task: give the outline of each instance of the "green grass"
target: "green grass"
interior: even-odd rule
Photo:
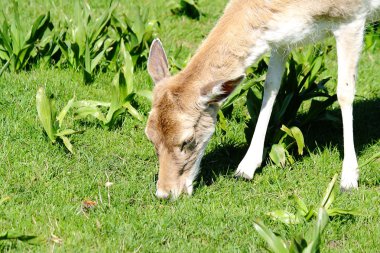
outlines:
[[[11,199],[0,205],[0,233],[7,231],[40,236],[48,241],[37,246],[15,241],[0,241],[0,252],[44,252],[48,251],[65,252],[263,252],[265,244],[254,229],[253,220],[259,217],[273,230],[289,237],[307,229],[312,223],[287,226],[269,219],[264,213],[279,209],[294,211],[294,202],[288,198],[294,193],[302,197],[306,203],[318,203],[333,175],[340,172],[343,153],[341,124],[321,123],[304,132],[310,153],[301,158],[291,167],[281,169],[267,163],[251,182],[234,179],[233,173],[247,148],[244,136],[244,119],[248,113],[241,104],[234,112],[226,135],[218,130],[211,140],[202,163],[202,168],[193,197],[185,196],[174,202],[157,200],[154,195],[158,168],[157,159],[152,146],[144,136],[145,123],[128,116],[119,127],[108,131],[91,121],[82,123],[70,121],[71,115],[67,116],[68,125],[74,124],[75,129],[87,129],[85,133],[71,137],[76,153],[72,155],[61,145],[51,145],[38,120],[35,104],[35,95],[39,86],[46,86],[46,90],[55,94],[59,110],[75,94],[78,100],[87,99],[101,100],[110,90],[113,73],[100,73],[91,86],[82,85],[82,75],[71,70],[36,68],[30,71],[16,74],[6,72],[0,79],[0,199],[9,195]],[[340,194],[334,203],[339,208],[358,208],[365,215],[357,217],[334,218],[328,225],[322,236],[322,252],[379,252],[380,225],[380,159],[361,169],[360,188],[356,191]],[[354,126],[356,146],[360,165],[380,150],[380,70],[380,49],[371,54],[364,53],[360,63]],[[194,52],[197,46],[214,24],[226,1],[200,1],[201,11],[206,14],[198,21],[170,15],[170,10],[164,8],[165,1],[145,1],[140,4],[151,9],[152,13],[161,23],[160,37],[170,56],[182,43],[185,49],[179,57],[186,57],[189,52]],[[144,88],[152,87],[152,82],[145,70],[137,70],[135,84]],[[44,1],[33,0],[27,4],[42,12],[52,7]],[[97,206],[83,213],[81,205],[84,200],[98,201]],[[335,53],[330,55],[328,66],[332,75],[336,77]],[[145,115],[149,112],[150,105],[148,101],[140,99],[139,111]],[[26,7],[25,20],[33,20],[38,15]],[[105,184],[108,180],[114,183],[109,189],[110,201],[109,207]],[[72,6],[70,1],[57,1],[58,5]],[[107,5],[105,1],[95,7],[100,11]],[[341,116],[336,104],[332,109],[336,115]],[[63,240],[60,244],[55,236]],[[127,7],[127,0],[122,4]]]

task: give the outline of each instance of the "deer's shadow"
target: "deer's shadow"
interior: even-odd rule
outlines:
[[[220,175],[232,175],[247,151],[249,144],[241,145],[235,145],[232,143],[222,143],[222,145],[208,153],[204,157],[201,165],[202,169],[199,177],[201,182],[206,185],[211,185]],[[380,140],[380,133],[379,129],[380,123],[380,99],[355,102],[354,107],[354,134],[355,148],[358,155],[368,146]],[[335,123],[328,121],[324,121],[316,122],[308,128],[303,130],[306,145],[312,154],[317,149],[322,149],[325,147],[337,146],[342,160],[343,156],[343,129],[340,108],[331,111],[340,121]],[[255,172],[260,173],[261,167]],[[262,163],[265,167],[265,162]],[[302,157],[298,159],[304,159]]]

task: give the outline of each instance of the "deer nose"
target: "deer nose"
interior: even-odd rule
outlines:
[[[157,189],[156,193],[156,197],[160,199],[168,199],[170,194],[167,192],[163,191],[159,189]]]

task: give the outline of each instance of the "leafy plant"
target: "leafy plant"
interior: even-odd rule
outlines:
[[[160,24],[157,20],[153,20],[149,19],[149,13],[147,9],[141,10],[137,5],[133,5],[125,11],[124,9],[122,14],[116,13],[115,11],[111,18],[111,28],[109,31],[109,37],[115,42],[115,46],[107,53],[107,59],[111,64],[111,69],[117,70],[117,66],[114,64],[117,59],[120,50],[121,40],[123,40],[125,48],[131,56],[133,64],[133,66],[140,65],[145,62],[148,56],[150,44],[157,35]]]
[[[284,133],[281,138],[277,144],[273,144],[270,151],[269,156],[274,163],[279,166],[284,167],[287,161],[288,162],[293,165],[294,161],[293,156],[288,152],[296,143],[298,155],[302,155],[305,146],[303,134],[299,128],[295,126],[289,128],[284,125],[282,125],[281,129]]]
[[[303,236],[294,237],[289,240],[284,240],[282,237],[275,234],[260,221],[255,221],[254,226],[256,230],[259,234],[267,243],[271,252],[280,253],[298,253],[302,252],[307,253],[315,253],[319,251],[321,240],[322,233],[328,223],[328,214],[324,208],[320,208],[317,215],[317,220],[313,230],[307,232],[311,233],[311,238],[308,242]],[[290,243],[287,242],[290,241]]]
[[[305,128],[313,122],[320,120],[337,120],[326,109],[336,101],[336,95],[330,95],[325,85],[330,80],[330,76],[318,81],[319,76],[323,76],[325,69],[324,63],[325,57],[331,49],[330,47],[316,49],[313,47],[309,47],[291,53],[286,68],[279,93],[276,98],[267,132],[267,142],[270,150],[269,156],[276,165],[283,167],[288,163],[292,164],[295,161],[291,151],[296,147],[297,155],[302,155],[305,147],[303,135],[301,129]],[[268,59],[266,56],[254,66],[247,71],[248,81],[237,88],[225,102],[222,107],[222,112],[218,115],[221,120],[221,128],[224,129],[223,117],[226,111],[230,111],[234,102],[246,94],[246,104],[250,118],[247,123],[245,133],[247,141],[250,143],[261,107],[264,88],[265,75],[268,65]],[[296,117],[299,113],[305,111],[301,117]]]
[[[94,71],[99,68],[100,63],[103,58],[105,53],[113,43],[107,35],[107,30],[110,24],[111,16],[117,5],[112,5],[98,18],[94,18],[89,4],[85,2],[81,5],[81,1],[75,1],[75,8],[74,19],[68,19],[66,16],[65,23],[66,30],[65,33],[58,42],[62,53],[70,66],[71,66],[75,69],[81,69],[83,72],[83,79],[85,83],[91,83],[94,79]]]
[[[193,19],[199,19],[202,13],[200,11],[197,0],[173,0],[171,3],[172,7],[171,8],[171,12],[176,15],[185,15]]]
[[[9,67],[16,72],[29,66],[31,61],[36,63],[38,59],[43,64],[54,64],[59,67],[68,66],[83,72],[83,81],[87,84],[92,83],[97,73],[102,70],[118,71],[118,65],[117,61],[122,39],[125,48],[131,55],[133,66],[142,65],[147,57],[150,44],[157,33],[159,26],[158,20],[148,20],[149,12],[134,5],[127,10],[123,10],[122,14],[117,12],[118,3],[112,3],[99,17],[95,16],[87,2],[74,1],[74,17],[70,17],[63,15],[63,19],[58,21],[55,28],[50,20],[50,13],[40,16],[34,23],[29,32],[24,31],[20,18],[17,1],[13,1],[13,11],[14,21],[9,24],[5,15],[3,24],[0,28],[0,59],[3,64],[0,70],[0,75]],[[51,32],[44,35],[49,28]]]
[[[330,77],[317,81],[320,76],[322,76],[325,70],[324,63],[325,56],[330,50],[328,46],[325,50],[320,49],[315,51],[311,46],[310,48],[293,52],[288,62],[282,84],[273,109],[270,125],[268,129],[269,143],[276,145],[274,149],[272,145],[270,156],[272,160],[277,166],[283,166],[288,162],[291,164],[294,160],[293,156],[288,152],[294,146],[293,143],[297,144],[298,155],[302,155],[304,146],[302,133],[300,129],[304,128],[314,122],[320,120],[337,120],[325,110],[336,101],[336,95],[330,95],[325,85],[330,79]],[[248,128],[251,128],[257,120],[260,109],[256,106],[252,106],[252,103],[247,102],[248,111],[252,119],[248,124]],[[248,101],[256,101],[262,98],[262,95],[258,96],[259,90],[253,91],[257,86],[248,91],[247,98]],[[303,110],[308,110],[302,117],[297,118],[297,114]],[[283,126],[292,126],[287,129]],[[249,133],[247,139],[251,138]],[[282,159],[272,159],[274,157]],[[248,130],[246,133],[253,132]]]
[[[57,112],[55,108],[55,102],[53,96],[48,97],[45,92],[45,89],[41,87],[37,92],[36,97],[36,105],[39,119],[48,137],[52,143],[56,143],[57,139],[60,139],[68,150],[72,153],[74,153],[73,147],[68,137],[73,134],[81,133],[84,131],[78,131],[71,129],[62,129],[62,124],[65,117],[70,108],[72,107],[74,102],[74,98],[70,100],[67,104],[57,116]]]
[[[335,200],[336,188],[336,181],[338,176],[336,173],[333,178],[329,184],[321,201],[317,209],[312,206],[307,206],[302,199],[297,196],[298,195],[293,195],[293,199],[297,202],[297,213],[291,213],[285,210],[279,210],[267,213],[272,219],[280,221],[286,224],[295,224],[300,223],[304,221],[310,221],[312,218],[317,216],[318,209],[323,208],[326,212],[329,217],[341,215],[361,215],[357,210],[351,209],[332,208],[331,206],[333,201]]]
[[[65,32],[59,36],[59,45],[63,55],[69,65],[75,69],[79,69],[83,71],[83,78],[85,83],[90,83],[94,81],[95,72],[103,68],[109,68],[117,71],[118,67],[116,62],[119,54],[121,43],[131,56],[133,66],[139,64],[146,58],[149,51],[149,45],[156,34],[159,24],[157,20],[150,20],[146,19],[147,13],[143,14],[137,6],[131,6],[131,9],[127,10],[128,15],[116,13],[117,3],[112,4],[99,18],[95,18],[90,7],[86,2],[82,6],[78,0],[75,7],[75,15],[74,19],[65,18],[64,25]]]
[[[142,117],[132,104],[136,95],[140,95],[151,99],[151,91],[135,91],[133,84],[133,67],[132,58],[124,46],[124,42],[122,39],[120,49],[120,57],[122,60],[122,65],[119,69],[112,82],[111,102],[89,101],[78,101],[75,105],[77,109],[75,114],[77,119],[81,119],[88,116],[92,116],[99,120],[104,128],[109,128],[113,127],[121,115],[127,112],[134,117],[141,121],[142,121]],[[104,108],[108,108],[106,115],[103,114],[102,106]]]
[[[35,21],[29,31],[25,31],[20,18],[18,5],[18,1],[12,1],[13,7],[13,19],[11,23],[8,23],[8,19],[3,12],[4,20],[2,26],[0,29],[0,59],[5,63],[3,67],[0,71],[0,76],[8,66],[14,71],[18,71],[27,67],[30,62],[35,60],[38,56],[37,46],[43,37],[45,32],[48,28],[52,29],[52,24],[50,21],[50,13],[39,16]]]

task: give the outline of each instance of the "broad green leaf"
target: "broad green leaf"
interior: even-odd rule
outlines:
[[[153,92],[150,90],[140,90],[136,92],[137,95],[143,97],[147,98],[150,101],[154,100],[153,99]]]
[[[371,157],[361,164],[360,163],[359,168],[361,168],[369,164],[374,161],[378,158],[380,157],[380,152],[377,153]]]
[[[277,236],[269,229],[262,223],[259,221],[254,221],[254,226],[256,230],[263,239],[268,243],[270,251],[271,250],[277,253],[288,253],[288,250],[286,244],[281,238]]]
[[[323,61],[324,61],[323,57],[319,56],[317,57],[316,57],[313,65],[311,70],[311,74],[310,78],[316,79],[314,78],[316,78],[318,73],[320,73],[320,71],[323,65]]]
[[[140,114],[130,103],[128,103],[124,104],[124,105],[128,112],[130,114],[134,117],[140,121],[143,121],[143,117]]]
[[[74,98],[70,99],[72,100],[69,100],[65,107],[63,108],[57,117],[58,125],[60,129],[62,125],[62,123],[67,113],[73,105],[74,103]]]
[[[134,67],[133,62],[131,56],[127,50],[125,48],[124,41],[122,38],[121,42],[120,47],[121,60],[122,58],[121,74],[125,76],[124,77],[126,82],[126,95],[132,93],[134,89],[133,84],[133,79]]]
[[[333,193],[334,188],[338,175],[339,174],[335,174],[331,181],[330,182],[327,189],[326,190],[320,205],[320,207],[322,207],[326,209],[328,209],[332,202],[335,197],[334,191]]]
[[[135,5],[131,7],[131,11],[129,11],[128,16],[130,20],[130,25],[132,30],[136,36],[137,38],[137,43],[139,44],[142,40],[143,36],[145,32],[145,25],[143,21],[141,16],[139,7]]]
[[[314,253],[319,252],[321,237],[322,233],[326,226],[328,222],[328,216],[326,211],[324,208],[320,208],[318,212],[317,221],[312,236],[312,240],[309,244],[307,248],[302,252],[307,253]]]
[[[5,63],[7,64],[3,64],[5,65],[0,69],[0,77],[1,77],[3,73],[10,63],[11,59],[11,58]]]
[[[12,38],[11,38],[9,33],[10,31],[10,27],[7,21],[6,21],[7,19],[4,15],[4,19],[2,29],[0,29],[0,38],[2,42],[2,46],[7,50],[8,54],[9,55],[10,55],[14,54],[12,46]]]
[[[301,93],[309,88],[309,83],[311,72],[311,70],[307,72],[306,75],[304,75],[300,82],[299,81],[297,93]]]
[[[284,143],[286,146],[285,145],[286,154],[288,157],[289,158],[290,156],[288,151],[294,144],[295,143],[297,144],[298,152],[299,155],[302,155],[305,144],[304,143],[304,139],[301,131],[299,128],[295,127],[288,128],[284,125],[282,125],[281,130],[286,133],[283,135],[279,142],[280,144]],[[287,137],[290,137],[295,140],[295,142],[293,141],[290,143],[287,142]]]
[[[14,70],[20,70],[24,68],[25,68],[28,63],[31,56],[31,53],[34,48],[33,45],[25,45],[19,52],[15,59],[16,61],[16,69]]]
[[[54,143],[56,139],[55,135],[56,131],[54,124],[55,118],[55,111],[49,98],[46,96],[45,89],[41,87],[41,88],[38,89],[36,96],[36,104],[37,108],[38,116],[42,125],[50,140]]]
[[[273,144],[270,152],[269,155],[271,159],[276,165],[280,167],[284,167],[285,166],[286,158],[286,153],[284,147],[280,144]]]
[[[24,34],[22,28],[19,13],[18,2],[16,1],[12,1],[13,5],[14,22],[11,23],[10,30],[11,40],[13,52],[16,55],[18,55],[23,45],[22,39]]]
[[[224,131],[227,131],[228,127],[227,126],[227,122],[222,111],[223,110],[219,110],[218,112],[219,124],[218,124],[220,128]]]
[[[27,41],[25,42],[28,44],[33,44],[35,43],[42,38],[45,32],[49,26],[50,24],[50,12],[47,12],[49,13],[39,16],[34,22]]]
[[[358,216],[362,215],[362,213],[355,209],[345,209],[335,208],[331,208],[326,210],[329,217],[340,215],[349,215]]]
[[[61,40],[58,40],[57,42],[62,53],[66,59],[67,59],[68,63],[72,64],[71,60],[70,62],[69,60],[70,56],[69,58],[69,48],[67,44]]]
[[[142,41],[142,43],[147,43],[153,37],[157,37],[157,34],[154,34],[159,26],[160,26],[160,24],[158,20],[149,20],[145,25],[145,30],[144,35]]]
[[[110,103],[108,102],[99,101],[89,100],[81,100],[73,103],[73,107],[78,107],[76,108],[85,107],[110,107]]]
[[[105,124],[104,125],[109,128],[115,125],[116,122],[119,117],[124,113],[126,109],[123,107],[119,107],[121,108],[116,108],[113,110],[110,109],[107,115]]]
[[[74,154],[73,146],[70,141],[67,137],[62,135],[63,136],[59,136],[59,138],[61,138],[65,146],[69,151],[70,153]]]
[[[309,208],[307,213],[305,215],[305,217],[304,215],[306,221],[312,220],[310,219],[317,215],[316,211],[315,211],[313,206]]]
[[[91,60],[90,68],[91,72],[92,73],[99,64],[100,62],[103,58],[105,51],[104,49],[103,51],[102,51],[98,54],[97,54],[95,58]]]
[[[281,126],[283,127],[279,128],[286,133],[288,135],[292,137],[293,137],[292,134],[291,130],[284,125]]]
[[[106,121],[106,119],[102,113],[97,107],[88,106],[86,107],[79,107],[75,112],[75,119],[82,119],[88,116],[91,116],[99,120],[103,123],[107,122]]]
[[[105,29],[109,22],[111,18],[111,16],[114,10],[117,6],[117,4],[112,4],[104,13],[101,17],[97,19],[93,25],[93,30],[89,36],[91,36],[89,38],[91,43],[94,44],[99,37],[100,35],[104,33]]]
[[[75,24],[73,28],[71,29],[73,42],[72,44],[77,44],[79,49],[78,54],[82,56],[85,49],[85,45],[88,34],[87,35],[87,30],[89,19],[89,9],[88,11],[89,6],[84,3],[82,7],[81,5],[81,1],[75,1],[74,3],[75,5],[74,10]]]
[[[61,131],[58,131],[56,134],[56,136],[60,137],[65,136],[67,136],[69,135],[82,133],[85,131],[83,130],[77,130],[69,129],[65,129]]]
[[[307,242],[302,236],[298,236],[294,238],[292,238],[292,239],[289,246],[289,252],[294,253],[302,253],[303,251],[307,246]]]
[[[88,39],[86,39],[85,44],[85,53],[84,58],[85,56],[84,61],[85,59],[84,64],[84,68],[90,75],[92,74],[91,67],[91,60],[90,49]]]
[[[110,108],[108,112],[107,118],[107,122],[109,121],[112,114],[117,110],[122,107],[122,104],[124,100],[127,96],[128,95],[126,81],[124,76],[121,72],[120,69],[116,74],[112,81],[111,94],[111,103]]]
[[[256,84],[256,80],[248,80],[250,81],[246,81],[241,84],[231,93],[223,104],[221,108],[221,110],[228,107],[232,104],[238,99],[242,97],[243,94],[253,86]]]
[[[3,60],[7,60],[7,62],[10,58],[10,57],[7,50],[2,45],[3,42],[2,42],[0,38],[0,59]],[[12,56],[12,53],[11,54]]]
[[[298,149],[298,153],[299,155],[303,155],[303,150],[305,146],[304,142],[304,138],[302,133],[300,129],[299,128],[294,126],[289,129],[284,125],[282,125],[281,130],[282,130],[288,134],[290,136],[296,140],[297,145]]]
[[[299,213],[303,215],[304,217],[308,212],[309,210],[303,200],[300,198],[295,194],[292,195],[293,198],[296,202],[298,206],[297,211],[298,209]]]

